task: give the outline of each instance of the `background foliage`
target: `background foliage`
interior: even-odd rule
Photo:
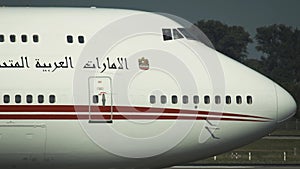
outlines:
[[[201,20],[194,24],[202,30],[211,41],[215,48],[215,49],[240,62],[254,69],[267,76],[282,86],[292,94],[298,105],[298,109],[295,117],[300,118],[300,65],[300,31],[295,28],[281,24],[275,24],[273,25],[260,27],[256,29],[256,34],[253,41],[251,38],[249,33],[241,26],[229,26],[219,21],[211,20]],[[247,50],[248,44],[256,41],[256,50],[260,52],[261,56],[255,57],[258,59],[250,59]]]

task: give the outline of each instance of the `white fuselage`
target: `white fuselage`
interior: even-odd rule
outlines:
[[[197,41],[183,38],[163,40],[162,29],[167,29],[173,33],[183,26],[167,17],[151,13],[127,10],[105,9],[39,8],[1,8],[0,13],[0,120],[0,166],[11,168],[159,168],[205,158],[239,147],[264,136],[274,129],[278,122],[284,121],[295,113],[295,102],[287,92],[269,79]]]

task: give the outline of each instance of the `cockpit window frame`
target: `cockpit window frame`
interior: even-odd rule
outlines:
[[[189,32],[187,29],[188,28],[177,28],[177,31],[178,29],[180,33],[184,35],[183,36],[187,39],[192,40],[198,40],[190,33]]]
[[[172,33],[171,29],[163,28],[162,31],[163,36],[163,40],[166,41],[173,40]]]
[[[179,39],[181,39],[185,37],[179,32],[180,31],[176,29],[172,29],[173,36],[174,40]]]

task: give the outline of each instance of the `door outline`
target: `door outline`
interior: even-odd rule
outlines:
[[[88,93],[89,109],[88,107],[89,115],[89,123],[112,123],[113,121],[113,102],[112,85],[112,81],[111,77],[107,76],[90,76],[88,79]],[[109,93],[108,93],[110,96],[110,105],[105,105],[110,107],[110,119],[104,119],[106,118],[100,119],[92,119],[92,114],[91,107],[94,106],[102,106],[99,104],[96,105],[92,103],[92,99],[91,99],[93,96],[91,86],[92,81],[94,83],[93,79],[98,80],[108,79],[109,81]],[[100,92],[99,94],[103,94],[107,92]],[[101,111],[98,112],[101,114]],[[102,101],[98,102],[101,103],[101,102]],[[98,95],[100,96],[102,95]]]

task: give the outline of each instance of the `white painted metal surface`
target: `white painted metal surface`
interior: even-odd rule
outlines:
[[[162,28],[176,29],[182,27],[179,23],[160,15],[144,12],[127,10],[105,9],[45,8],[0,8],[0,34],[4,35],[4,42],[0,42],[0,117],[0,166],[7,168],[152,168],[165,167],[205,158],[222,153],[249,143],[264,136],[275,128],[277,121],[281,122],[294,114],[296,107],[294,100],[286,91],[267,78],[197,41],[185,39],[162,41]],[[145,32],[141,34],[137,33],[117,41],[114,45],[109,45],[115,34],[138,29],[140,24],[145,27]],[[119,23],[131,16],[145,18],[144,22],[135,22],[136,26],[125,21],[121,26],[113,27],[114,23]],[[113,123],[91,123],[92,115],[98,112],[101,116],[96,117]],[[103,79],[107,84],[100,86],[99,78],[91,83],[89,77],[108,77]],[[94,104],[91,99],[93,95],[99,93],[99,104]],[[39,35],[39,43],[32,42],[31,35]],[[33,103],[27,103],[25,99],[29,95],[33,95]],[[77,41],[78,36],[84,36],[85,42],[81,44]],[[73,36],[73,43],[68,43],[66,38],[69,34]],[[55,103],[49,103],[49,95],[55,95]],[[204,104],[204,98],[207,94],[210,98],[210,104]],[[28,42],[22,42],[21,35],[28,35]],[[150,95],[155,95],[155,103],[151,104],[149,99]],[[38,95],[44,95],[44,102],[39,104]],[[231,103],[226,105],[225,96],[231,96]],[[16,42],[10,42],[10,35],[16,35]],[[4,102],[5,94],[10,96],[9,104]],[[199,103],[194,103],[192,98],[199,95]],[[16,95],[21,95],[21,102],[16,104]],[[241,96],[243,103],[237,104],[237,96]],[[166,96],[166,103],[161,103],[161,95]],[[172,95],[177,96],[177,103],[172,103]],[[188,104],[183,103],[183,96],[188,96]],[[215,102],[215,96],[220,96],[220,104]],[[114,28],[105,33],[108,24]],[[247,95],[252,97],[251,103],[247,103]],[[109,81],[111,89],[105,90]],[[106,50],[105,55],[101,55],[102,50]],[[107,42],[109,49],[105,48]],[[91,52],[90,48],[97,52]]]

